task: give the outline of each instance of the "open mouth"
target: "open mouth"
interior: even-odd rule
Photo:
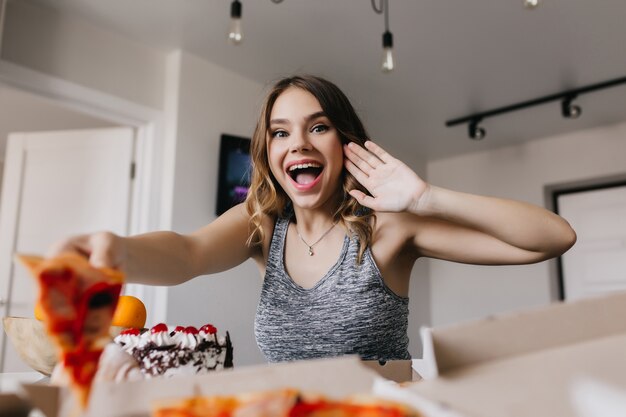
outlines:
[[[288,175],[299,185],[305,185],[313,183],[321,174],[323,170],[323,165],[315,162],[306,162],[308,163],[297,164],[291,165],[287,170]]]

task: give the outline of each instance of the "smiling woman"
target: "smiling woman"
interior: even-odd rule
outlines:
[[[352,189],[366,190],[350,173],[343,169],[344,161],[342,145],[352,140],[363,146],[368,137],[363,125],[346,96],[333,84],[314,77],[294,77],[278,83],[273,91],[269,94],[255,133],[252,146],[252,153],[256,168],[252,178],[252,194],[247,203],[247,210],[252,213],[252,223],[257,225],[251,237],[262,240],[265,234],[260,221],[265,215],[283,215],[288,206],[297,207],[301,206],[327,213],[333,213],[333,218],[324,222],[327,226],[337,220],[334,214],[340,214],[344,218],[345,226],[359,237],[360,244],[359,257],[363,255],[371,230],[369,222],[372,214],[366,211],[353,199],[345,198],[347,192]],[[306,232],[299,230],[300,234],[308,237],[307,241],[315,241],[316,237],[310,230]],[[273,183],[274,179],[279,184],[277,189]],[[300,169],[306,166],[314,169]]]
[[[474,264],[522,264],[542,261],[563,253],[575,242],[575,234],[565,220],[544,209],[526,203],[447,190],[424,182],[413,170],[372,142],[346,95],[333,83],[315,76],[295,76],[280,80],[266,97],[251,142],[252,173],[251,188],[245,202],[230,209],[214,221],[192,233],[156,232],[123,238],[108,232],[72,237],[58,244],[51,252],[74,251],[85,255],[96,266],[115,265],[125,270],[129,281],[157,285],[176,285],[200,275],[218,273],[253,258],[264,280],[254,327],[258,345],[270,362],[354,354],[377,360],[408,359],[408,286],[412,266],[420,256]]]

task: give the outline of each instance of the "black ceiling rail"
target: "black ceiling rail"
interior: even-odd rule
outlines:
[[[552,101],[563,100],[563,116],[573,118],[578,117],[581,112],[579,107],[571,108],[571,102],[579,95],[602,89],[610,88],[622,84],[626,84],[626,77],[623,77],[614,79],[549,95],[494,109],[464,116],[446,121],[446,126],[449,127],[466,123],[470,126],[470,137],[477,139],[481,139],[485,133],[483,128],[480,137],[472,137],[472,131],[476,131],[478,123],[486,118],[543,104]]]

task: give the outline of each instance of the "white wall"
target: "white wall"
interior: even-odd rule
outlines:
[[[524,144],[434,161],[427,164],[428,179],[431,183],[448,188],[462,191],[517,199],[544,206],[544,187],[618,175],[626,173],[626,124],[619,124],[530,141]],[[526,266],[494,267],[469,266],[434,260],[430,260],[431,309],[433,325],[440,325],[482,317],[495,313],[546,304],[554,300],[554,260]]]
[[[160,109],[163,103],[164,67],[164,54],[146,46],[138,44],[117,34],[101,30],[88,22],[79,19],[61,15],[31,2],[11,1],[7,5],[2,51],[2,59],[107,93],[150,107]]]
[[[212,221],[215,217],[220,134],[227,133],[248,137],[252,134],[261,100],[264,86],[239,76],[187,53],[181,52],[167,58],[177,60],[179,75],[175,167],[172,224],[173,231],[186,232],[194,230]],[[235,364],[240,365],[263,362],[263,357],[256,346],[253,331],[253,322],[261,286],[261,278],[255,265],[250,261],[225,273],[199,277],[185,284],[169,289],[167,321],[173,324],[181,323],[199,325],[209,322],[213,323],[220,331],[229,330],[235,347]]]

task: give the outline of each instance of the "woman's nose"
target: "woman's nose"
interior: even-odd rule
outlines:
[[[307,150],[311,150],[311,145],[305,133],[297,132],[293,132],[290,137],[291,141],[290,146],[290,150],[293,152]]]

